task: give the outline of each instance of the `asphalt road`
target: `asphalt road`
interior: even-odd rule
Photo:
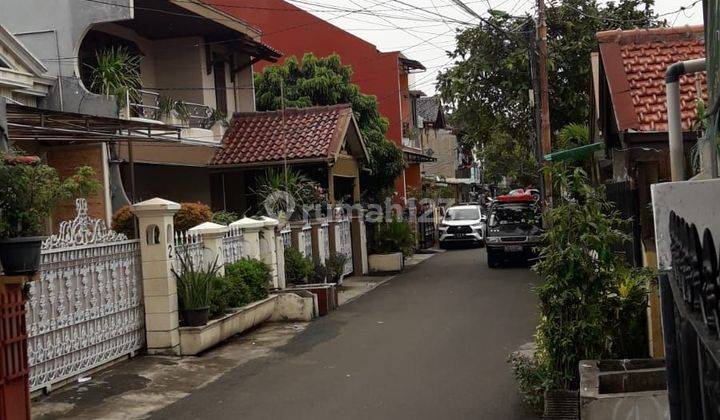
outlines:
[[[535,300],[531,290],[536,277],[526,268],[488,269],[483,249],[450,250],[435,256],[328,316],[313,322],[309,328],[274,355],[241,366],[187,397],[152,415],[159,419],[362,419],[534,419],[521,404],[506,359],[508,352],[531,340],[537,318]]]

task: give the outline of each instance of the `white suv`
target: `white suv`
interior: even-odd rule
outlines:
[[[443,219],[439,226],[439,243],[442,248],[446,247],[449,243],[470,243],[476,245],[484,245],[485,219],[483,216],[481,207],[477,205],[460,205],[451,207],[447,209]]]

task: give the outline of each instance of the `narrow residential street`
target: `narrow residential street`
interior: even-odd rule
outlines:
[[[156,419],[368,419],[534,419],[521,403],[506,359],[508,352],[531,340],[536,320],[536,306],[532,288],[536,277],[527,267],[488,269],[483,249],[449,250],[433,257],[334,313],[315,322],[288,344],[270,356],[250,362],[231,371],[216,381],[154,414]]]

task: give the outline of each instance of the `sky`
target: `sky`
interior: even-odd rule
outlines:
[[[478,18],[463,10],[451,0],[287,0],[293,4],[331,22],[335,25],[376,45],[380,51],[401,50],[407,57],[421,61],[427,69],[424,73],[416,74],[411,89],[421,90],[430,96],[435,92],[435,82],[438,72],[452,64],[446,53],[454,48],[454,36],[456,29],[470,26],[479,22]],[[698,0],[655,0],[655,11],[672,26],[702,23],[702,2]],[[535,0],[463,0],[464,4],[480,16],[486,15],[489,8],[502,10],[517,15],[534,12]],[[678,10],[685,5],[686,11]]]

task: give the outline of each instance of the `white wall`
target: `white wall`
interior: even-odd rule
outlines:
[[[720,178],[711,180],[672,182],[655,184],[651,186],[655,231],[655,235],[658,266],[659,270],[666,270],[671,268],[669,229],[669,213],[674,210],[677,215],[684,218],[687,222],[696,224],[699,235],[703,234],[704,229],[709,228],[713,234],[713,238],[717,248],[720,244],[720,185]]]

